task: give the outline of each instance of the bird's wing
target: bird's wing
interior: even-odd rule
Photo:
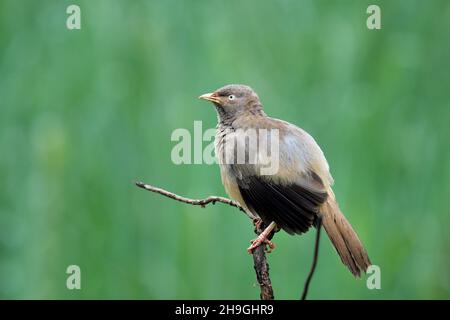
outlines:
[[[283,176],[288,172],[290,176],[301,180],[312,188],[316,187],[317,176],[322,182],[321,186],[327,190],[334,182],[329,170],[329,165],[321,149],[312,136],[302,129],[290,123],[276,119],[269,119],[274,123],[273,127],[283,128],[280,132],[280,141],[279,145],[280,151],[280,175]],[[304,179],[305,176],[314,179]]]
[[[221,166],[226,188],[229,193],[253,213],[259,216],[267,223],[275,221],[277,225],[289,233],[305,233],[313,223],[320,207],[327,199],[329,186],[333,182],[328,170],[328,165],[322,152],[312,137],[304,131],[286,122],[269,118],[263,122],[259,122],[259,129],[277,129],[277,148],[269,152],[277,155],[270,160],[276,162],[276,170],[270,174],[264,174],[261,169],[265,165],[248,163],[240,164],[226,161],[227,164]],[[237,145],[243,143],[242,134],[237,132],[226,135],[228,140],[237,139]],[[230,143],[225,143],[223,148],[235,148],[236,146]],[[265,158],[258,153],[269,150],[257,150],[258,158]],[[251,143],[247,149],[252,150]],[[233,154],[233,152],[226,152],[226,154]]]
[[[327,200],[327,192],[314,191],[295,182],[288,184],[280,184],[265,178],[262,176],[253,175],[237,180],[238,187],[242,198],[248,209],[256,213],[267,223],[274,221],[280,228],[291,234],[295,233],[300,234],[306,232],[314,222],[320,206]]]

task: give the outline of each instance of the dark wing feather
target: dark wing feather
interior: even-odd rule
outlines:
[[[256,176],[246,177],[245,182],[241,180],[238,183],[243,200],[249,209],[255,211],[262,219],[265,223],[269,223],[273,221],[281,228],[290,234],[301,234],[307,231],[314,222],[316,216],[319,211],[319,206],[325,202],[327,198],[327,193],[315,191],[306,188],[297,184],[283,185],[268,181]]]

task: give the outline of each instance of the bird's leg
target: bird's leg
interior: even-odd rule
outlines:
[[[253,223],[255,227],[255,228],[254,232],[257,233],[257,229],[258,231],[261,227],[262,224],[263,226],[263,222],[261,218],[255,218],[253,219]]]
[[[270,253],[275,247],[275,246],[268,238],[271,233],[275,228],[276,226],[275,222],[271,222],[267,228],[255,239],[251,241],[251,246],[246,250],[251,254],[252,254],[254,249],[258,247],[263,244],[267,244],[270,249],[266,252]],[[255,222],[255,226],[257,222]]]

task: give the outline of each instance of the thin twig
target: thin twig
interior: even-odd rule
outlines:
[[[265,253],[265,246],[260,246],[253,251],[254,267],[259,285],[260,285],[260,298],[263,300],[270,300],[274,299],[273,290],[269,274],[269,267]],[[246,211],[237,203],[227,198],[216,196],[210,196],[204,199],[194,199],[183,197],[163,189],[140,182],[134,182],[137,186],[148,191],[160,194],[174,200],[193,205],[198,205],[204,208],[207,205],[211,203],[214,204],[218,202],[226,204],[235,207],[244,212]],[[322,225],[322,218],[318,216],[316,228],[317,228],[313,261],[308,277],[305,284],[301,299],[305,300],[307,296],[309,285],[316,268],[318,257],[320,237],[320,233]],[[256,225],[255,232],[258,236],[265,228],[264,224],[259,225]]]
[[[315,244],[314,254],[313,261],[309,274],[305,283],[303,292],[301,298],[301,300],[306,300],[307,295],[310,282],[315,271],[317,265],[319,249],[320,235],[322,224],[322,217],[319,215],[317,218],[317,226],[316,224],[317,231],[316,235]]]
[[[269,267],[265,253],[265,246],[260,246],[254,250],[252,254],[254,262],[254,267],[257,279],[260,286],[260,298],[263,300],[273,300],[274,298],[273,290],[269,274]],[[204,208],[207,204],[219,202],[235,207],[244,212],[246,211],[237,203],[227,198],[216,196],[210,196],[204,199],[192,199],[180,196],[166,190],[140,182],[134,182],[137,186],[148,191],[160,194],[174,200],[193,205],[199,205]],[[264,229],[263,224],[255,227],[255,232],[258,236]]]
[[[220,202],[235,207],[244,212],[246,211],[237,203],[229,199],[223,197],[217,196],[210,196],[204,199],[192,199],[184,197],[178,195],[163,189],[146,184],[142,182],[135,182],[136,186],[149,191],[160,194],[175,200],[189,204],[194,205],[199,205],[204,208],[209,203],[215,204],[216,202]]]

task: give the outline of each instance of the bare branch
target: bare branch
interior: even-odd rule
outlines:
[[[309,274],[305,283],[303,292],[301,298],[301,300],[306,300],[307,295],[310,282],[315,271],[317,265],[319,248],[320,239],[320,235],[322,224],[322,218],[319,214],[317,217],[317,223],[316,228],[317,230],[315,242],[315,246],[313,260]]]
[[[217,196],[210,196],[204,199],[192,199],[184,197],[178,195],[163,189],[146,184],[142,182],[135,182],[136,186],[149,191],[163,195],[174,200],[193,205],[199,205],[204,208],[209,203],[215,204],[217,202],[223,203],[235,207],[244,212],[246,211],[237,203],[229,199],[223,197]]]
[[[260,286],[260,300],[274,300],[274,295],[273,290],[269,274],[269,266],[266,258],[265,251],[265,245],[262,245],[253,250],[254,269],[255,269],[257,280]],[[263,223],[255,225],[255,232],[257,235],[261,234],[264,230],[266,226]]]
[[[254,268],[256,273],[257,280],[260,286],[260,298],[263,300],[270,300],[274,299],[273,290],[269,274],[269,267],[265,253],[265,246],[260,246],[253,251]],[[204,199],[195,199],[187,198],[157,187],[140,182],[135,182],[136,186],[151,192],[157,193],[177,201],[193,205],[198,205],[204,208],[207,205],[211,203],[214,204],[217,202],[223,203],[234,207],[244,212],[246,211],[237,203],[227,198],[216,196],[210,196]],[[316,228],[317,228],[313,261],[308,277],[305,284],[301,299],[305,300],[307,296],[309,285],[316,268],[318,258],[320,235],[322,224],[322,220],[320,216],[318,216]],[[265,228],[264,224],[255,225],[255,232],[258,236]]]
[[[260,298],[263,300],[270,300],[274,299],[273,290],[269,274],[269,268],[265,253],[265,246],[260,246],[253,251],[254,267],[257,279],[260,286]],[[137,186],[148,191],[160,194],[174,200],[193,205],[199,205],[203,207],[210,203],[214,204],[217,202],[223,203],[235,207],[244,212],[246,211],[237,203],[227,198],[216,196],[210,196],[204,199],[192,199],[180,196],[166,190],[159,188],[140,182],[134,182]],[[255,233],[258,235],[265,229],[262,223],[260,226],[255,228]]]

